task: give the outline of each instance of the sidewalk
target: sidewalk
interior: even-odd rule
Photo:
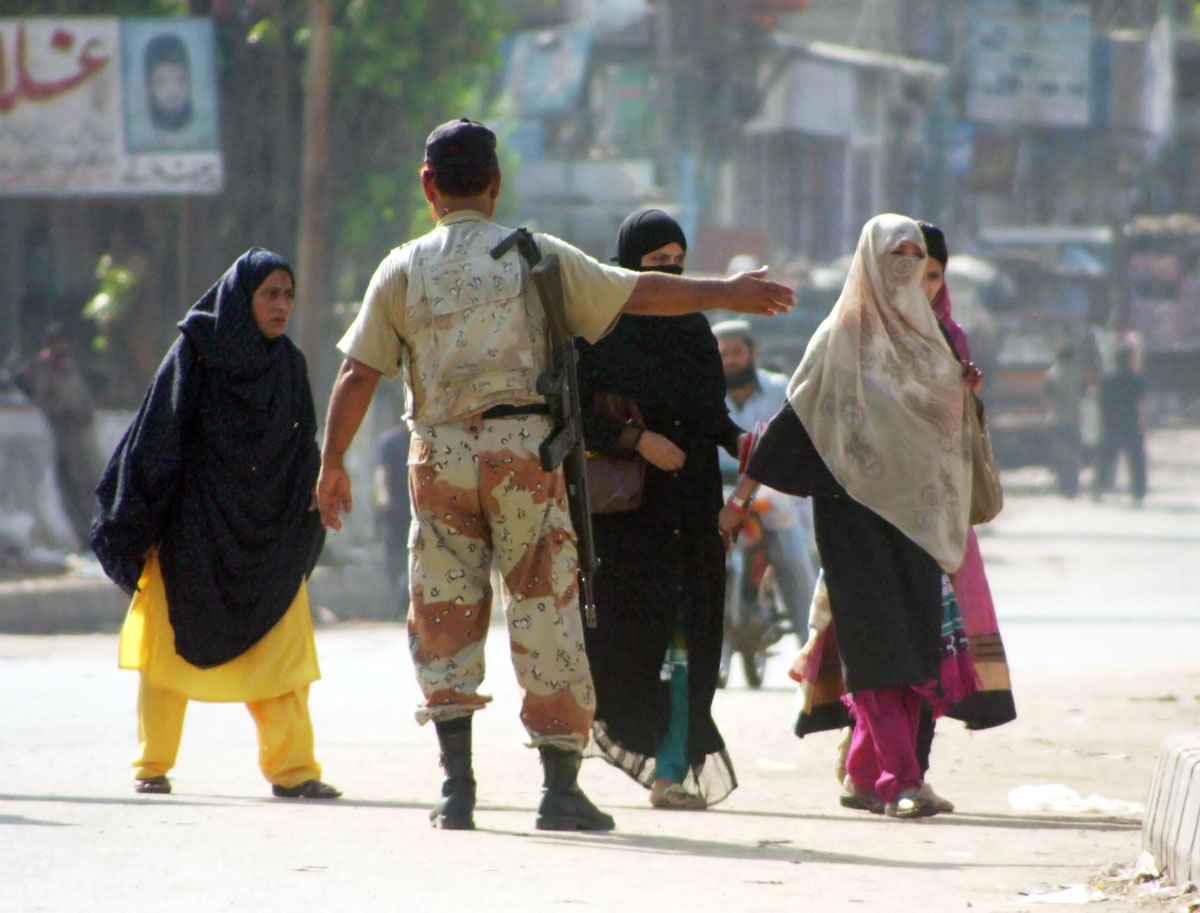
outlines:
[[[105,578],[61,575],[0,582],[0,634],[84,633],[116,630],[121,624],[129,599]],[[378,566],[371,564],[318,565],[310,581],[310,604],[329,609],[339,620],[392,620],[396,618],[394,599]],[[1165,482],[1172,495],[1182,489],[1194,497],[1200,489],[1200,429],[1172,429],[1153,432],[1148,441],[1152,493]],[[1042,471],[1023,471],[1005,474],[1005,484],[1010,494],[1005,519],[1013,514],[1014,493],[1035,494],[1052,490],[1050,476]],[[1069,502],[1068,511],[1077,514],[1087,497],[1082,496],[1075,502]],[[1191,518],[1178,519],[1175,528]],[[1036,507],[1040,498],[1027,499]]]
[[[120,627],[130,599],[106,578],[71,575],[57,575],[0,582],[0,634],[59,634],[115,631]],[[336,567],[323,565],[316,568],[309,582],[310,602],[314,609],[327,608],[340,620],[395,620],[397,613],[394,596],[388,589],[382,572],[376,565],[344,565]]]

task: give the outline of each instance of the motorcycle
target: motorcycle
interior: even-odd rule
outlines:
[[[734,656],[739,656],[746,684],[753,689],[761,688],[770,648],[788,634],[796,634],[802,643],[806,632],[798,629],[798,622],[790,617],[778,592],[774,573],[768,557],[767,538],[771,533],[771,511],[781,514],[787,511],[780,496],[764,488],[759,493],[736,541],[730,545],[726,560],[725,611],[722,649],[718,675],[718,687],[725,688]],[[727,487],[726,496],[733,490]]]

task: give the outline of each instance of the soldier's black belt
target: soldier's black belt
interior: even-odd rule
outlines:
[[[531,415],[549,415],[549,406],[545,403],[521,405],[502,404],[490,407],[481,414],[482,418],[487,419],[504,418]]]

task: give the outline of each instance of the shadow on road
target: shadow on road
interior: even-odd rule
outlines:
[[[142,805],[201,806],[217,804],[231,804],[223,801],[214,802],[182,800],[176,796],[132,797],[43,795],[26,795],[0,794],[0,801],[102,805],[118,805],[129,806]],[[223,800],[229,797],[210,797],[217,800]]]
[[[0,826],[7,825],[30,826],[59,827],[73,826],[65,822],[49,821],[36,819],[15,815],[0,815]]]
[[[943,814],[913,822],[894,821],[865,813],[858,815],[789,813],[775,811],[711,809],[704,813],[709,816],[727,815],[814,821],[878,823],[884,820],[896,824],[918,824],[932,826],[965,826],[1053,830],[1058,829],[1109,832],[1114,831],[1140,830],[1141,822],[1131,818],[1107,817],[1076,817],[1064,815],[1016,815],[955,812],[951,814]]]
[[[1142,826],[1140,820],[1116,817],[1095,817],[1083,818],[1067,816],[1010,815],[998,814],[972,814],[957,811],[953,814],[937,816],[929,821],[940,826],[981,826],[1002,828],[1092,831],[1101,832],[1140,831]]]
[[[307,807],[340,807],[402,809],[427,811],[432,803],[405,801],[348,799],[326,800],[311,800],[291,799],[268,796],[224,796],[218,795],[185,797],[178,792],[170,795],[121,797],[102,796],[29,795],[0,794],[0,801],[22,802],[133,806],[140,805],[161,805],[177,807],[227,806],[262,803],[303,805]],[[5,817],[0,815],[0,823],[5,823]]]
[[[772,861],[792,864],[817,863],[937,871],[962,869],[960,862],[925,862],[825,852],[798,847],[778,841],[762,841],[754,844],[617,832],[603,834],[561,833],[478,828],[483,832],[497,835],[535,838],[538,842],[550,845],[600,848],[675,856]]]

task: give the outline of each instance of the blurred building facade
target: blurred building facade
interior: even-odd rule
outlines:
[[[725,268],[725,254],[743,252],[780,261],[827,261],[852,248],[859,226],[876,211],[898,210],[946,222],[969,247],[981,226],[1120,225],[1137,213],[1162,213],[1200,206],[1200,182],[1190,179],[1200,165],[1200,51],[1193,3],[1126,0],[785,0],[758,3],[723,0],[562,0],[553,4],[511,3],[528,27],[511,38],[507,75],[513,143],[523,159],[518,186],[524,215],[595,250],[611,240],[621,216],[636,205],[658,202],[675,212],[695,237],[704,269]]]
[[[983,250],[994,228],[1060,225],[1107,229],[1116,240],[1133,216],[1200,211],[1200,51],[1194,2],[1185,0],[496,0],[519,24],[506,43],[504,71],[495,78],[504,144],[520,161],[506,172],[510,208],[524,222],[560,234],[595,254],[609,255],[619,221],[634,207],[653,204],[672,210],[693,239],[693,267],[722,272],[738,253],[781,267],[829,263],[852,248],[861,224],[876,211],[898,210],[945,223],[956,251]],[[122,360],[98,388],[102,398],[127,403],[156,363],[182,310],[249,240],[285,251],[293,248],[298,210],[299,105],[296,86],[275,76],[295,63],[282,43],[225,41],[219,90],[226,189],[221,194],[84,196],[0,194],[0,362],[11,364],[32,348],[47,321],[62,320],[83,339],[95,333],[80,309],[97,290],[96,259],[104,251],[139,276],[131,306],[152,319],[125,322]],[[189,6],[212,15],[219,36],[235,34],[254,4],[197,2]],[[12,28],[5,33],[9,69],[17,59]]]
[[[547,4],[508,0],[524,26],[508,40],[501,106],[507,143],[519,156],[516,211],[534,226],[566,237],[597,255],[609,255],[620,219],[639,206],[657,205],[675,214],[692,240],[690,268],[724,274],[733,260],[764,263],[798,288],[801,307],[771,332],[781,363],[790,363],[836,295],[845,261],[865,220],[882,211],[900,211],[944,225],[955,254],[976,254],[993,287],[955,297],[964,320],[1003,299],[1013,318],[1053,317],[1069,336],[1134,337],[1144,349],[1147,380],[1169,397],[1200,400],[1200,154],[1200,6],[1189,0],[565,0]]]

